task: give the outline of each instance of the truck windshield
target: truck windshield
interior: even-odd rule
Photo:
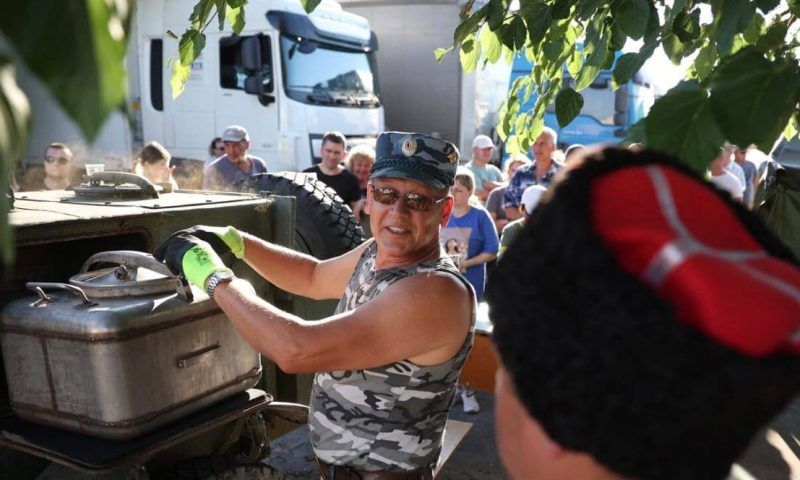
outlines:
[[[322,105],[374,108],[380,105],[374,73],[374,60],[371,54],[358,50],[345,49],[307,40],[281,36],[281,50],[283,59],[285,91],[290,98],[306,103]]]

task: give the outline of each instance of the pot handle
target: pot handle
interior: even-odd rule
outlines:
[[[63,283],[41,282],[27,282],[25,287],[36,292],[40,299],[33,304],[36,306],[49,303],[53,301],[53,298],[47,295],[44,290],[47,289],[58,289],[68,291],[81,299],[84,307],[96,306],[97,303],[90,301],[81,288],[73,285]]]
[[[175,276],[164,263],[157,260],[150,254],[143,252],[131,250],[121,250],[117,251],[112,251],[100,252],[93,255],[84,263],[81,269],[81,273],[86,273],[95,265],[101,263],[110,263],[135,268],[143,267],[164,275],[169,278],[175,278],[176,282],[176,291],[179,297],[188,303],[193,302],[193,295],[188,282],[183,276]]]
[[[96,172],[87,177],[90,184],[98,184],[101,182],[114,184],[112,185],[131,184],[136,185],[149,198],[159,199],[158,192],[153,184],[146,178],[133,173],[123,172],[105,171],[103,172]]]
[[[143,267],[164,275],[170,278],[174,276],[165,264],[157,260],[150,254],[143,252],[131,250],[121,250],[117,251],[110,251],[100,252],[93,255],[84,263],[81,269],[81,274],[90,271],[91,267],[99,263],[110,263],[120,265],[125,265],[129,267],[136,268]]]
[[[213,358],[221,347],[219,343],[213,344],[182,356],[178,358],[177,365],[179,369],[183,369],[191,367]]]

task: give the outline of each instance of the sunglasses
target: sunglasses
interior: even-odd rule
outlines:
[[[46,163],[51,164],[55,162],[56,162],[60,165],[65,165],[69,162],[69,158],[61,157],[45,156],[44,160],[45,160]]]
[[[379,203],[385,205],[393,205],[402,197],[409,209],[418,212],[427,212],[434,206],[443,202],[448,198],[445,197],[435,200],[419,194],[413,193],[408,193],[402,194],[398,191],[392,188],[384,187],[377,187],[372,184],[371,189],[373,199]]]

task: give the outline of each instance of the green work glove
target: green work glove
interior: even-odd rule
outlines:
[[[173,273],[177,275],[182,274],[192,284],[205,291],[208,278],[217,271],[227,270],[227,268],[211,246],[202,240],[183,231],[179,231],[172,235],[158,246],[154,253],[155,258],[164,262]]]
[[[242,259],[244,256],[244,240],[240,232],[232,226],[222,227],[198,225],[182,231],[182,233],[186,233],[206,242],[212,247],[217,254],[221,256],[228,252],[232,252],[237,258]]]

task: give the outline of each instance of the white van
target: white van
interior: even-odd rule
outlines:
[[[345,134],[352,144],[371,143],[384,128],[384,112],[379,97],[374,56],[378,43],[366,19],[344,11],[336,1],[324,0],[311,15],[306,14],[298,0],[251,0],[245,8],[246,27],[239,36],[228,30],[220,32],[215,20],[206,31],[206,44],[201,57],[194,64],[184,92],[174,101],[171,96],[170,69],[166,67],[168,58],[177,56],[177,41],[164,37],[167,29],[181,35],[196,0],[143,0],[138,4],[137,37],[139,60],[143,140],[158,140],[176,157],[206,160],[211,139],[220,136],[227,124],[245,125],[251,137],[251,153],[266,159],[269,171],[300,170],[317,163],[322,136],[328,130],[338,130]]]

